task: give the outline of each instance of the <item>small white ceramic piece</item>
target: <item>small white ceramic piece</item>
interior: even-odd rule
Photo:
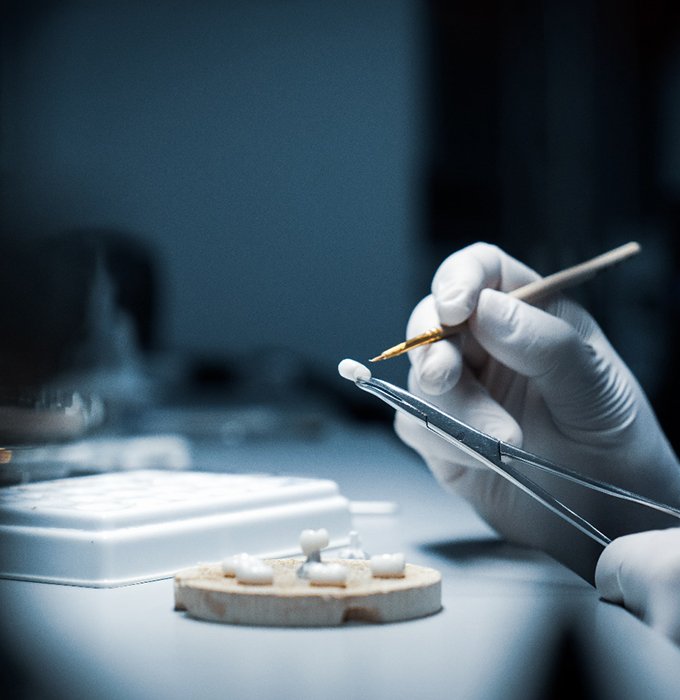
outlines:
[[[251,557],[250,559],[242,561],[236,566],[236,577],[238,582],[243,584],[262,585],[269,585],[273,583],[273,568],[255,557]]]
[[[346,586],[348,572],[347,567],[337,563],[310,563],[306,570],[306,576],[311,585],[326,586]]]
[[[341,559],[350,559],[363,560],[368,558],[366,552],[362,549],[359,535],[357,531],[354,530],[349,533],[349,545],[337,552],[337,557]]]
[[[302,551],[306,556],[306,560],[299,568],[297,572],[298,578],[307,579],[307,570],[310,565],[316,563],[321,563],[321,550],[329,545],[329,534],[326,529],[322,528],[317,530],[309,529],[303,530],[300,536],[300,547]]]
[[[403,553],[395,553],[393,554],[383,554],[371,556],[369,563],[373,577],[380,578],[395,578],[404,577],[405,573],[405,561]]]
[[[224,575],[230,577],[236,576],[236,569],[239,564],[251,560],[259,561],[257,558],[247,553],[243,552],[226,558],[221,562],[221,569]]]
[[[346,358],[341,361],[338,366],[338,373],[344,378],[350,381],[367,381],[371,379],[371,372],[369,368],[355,360]]]
[[[309,529],[303,530],[300,536],[300,546],[303,553],[307,556],[309,556],[315,552],[320,552],[320,550],[328,546],[329,542],[329,534],[325,527],[317,530]]]

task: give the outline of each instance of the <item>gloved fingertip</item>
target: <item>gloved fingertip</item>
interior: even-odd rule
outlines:
[[[598,591],[603,598],[609,601],[618,603],[623,602],[623,590],[620,578],[621,555],[622,545],[622,538],[614,540],[606,546],[599,558],[596,565],[595,576],[595,584]],[[625,542],[623,542],[623,547],[625,550]]]
[[[428,467],[439,484],[443,487],[449,490],[455,490],[456,483],[466,474],[469,468],[455,462],[431,456],[427,456],[426,461]]]
[[[460,376],[460,369],[451,367],[442,367],[436,363],[426,363],[421,369],[417,376],[418,382],[423,391],[427,394],[434,396],[441,395],[451,390],[458,380]]]
[[[445,325],[455,325],[463,322],[471,315],[475,308],[477,300],[476,295],[473,290],[459,287],[445,287],[438,289],[433,293],[436,311],[441,323]]]
[[[457,359],[456,353],[452,348],[442,344],[426,347],[419,358],[419,362],[414,367],[418,383],[421,389],[427,394],[434,396],[442,395],[452,389],[461,377],[462,365]]]
[[[460,345],[455,341],[448,340],[419,347],[408,352],[411,363],[413,376],[419,388],[427,394],[435,396],[441,395],[454,387],[460,378],[462,370],[462,361]]]

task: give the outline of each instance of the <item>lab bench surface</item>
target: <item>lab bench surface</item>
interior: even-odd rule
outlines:
[[[398,507],[393,513],[354,515],[354,523],[368,552],[404,552],[408,561],[441,570],[443,611],[427,618],[392,624],[350,623],[341,627],[313,629],[232,626],[196,620],[174,610],[172,579],[108,589],[98,589],[8,580],[0,580],[0,609],[5,678],[12,678],[19,698],[125,700],[192,698],[391,698],[534,699],[566,696],[565,682],[575,684],[581,698],[680,698],[680,649],[622,609],[599,600],[596,591],[570,571],[543,555],[505,544],[459,499],[443,491],[418,458],[383,429],[340,426],[311,441],[284,440],[217,447],[205,445],[195,450],[196,469],[265,472],[335,479],[346,497],[360,501],[393,501]]]

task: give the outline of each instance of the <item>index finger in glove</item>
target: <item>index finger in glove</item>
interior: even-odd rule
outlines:
[[[432,290],[436,309],[440,322],[445,325],[455,325],[464,321],[472,314],[476,307],[480,291],[487,287],[507,292],[534,281],[540,277],[537,273],[496,246],[485,243],[475,243],[452,254],[440,265],[433,279]]]

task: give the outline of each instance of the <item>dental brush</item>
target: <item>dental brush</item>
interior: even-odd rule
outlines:
[[[630,242],[589,260],[540,279],[509,292],[509,296],[528,303],[533,303],[564,289],[574,286],[591,278],[598,272],[640,252],[640,245],[636,242]],[[390,359],[403,354],[415,348],[440,341],[452,336],[466,329],[467,321],[453,326],[443,326],[431,329],[385,350],[379,355],[370,359],[370,363]]]

